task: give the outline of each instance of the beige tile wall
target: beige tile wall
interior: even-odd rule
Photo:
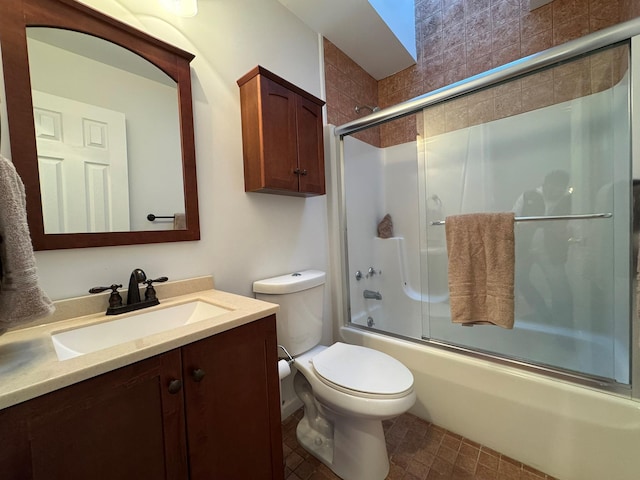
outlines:
[[[450,101],[425,110],[425,124],[424,133],[427,137],[503,118],[599,92],[609,88],[619,81],[628,68],[628,47],[623,45],[550,69],[483,91]],[[386,137],[387,140],[408,141],[409,131]],[[422,122],[418,115],[417,120],[418,128],[422,130]]]
[[[334,45],[325,39],[325,57],[328,122],[338,125],[359,117],[354,110],[355,105],[367,104],[387,107],[485,71],[609,26],[640,16],[640,0],[557,0],[530,12],[528,0],[416,0],[416,31],[418,58],[416,65],[377,82]],[[456,105],[444,116],[451,125],[466,126],[469,118],[489,120],[515,114],[575,95],[597,91],[610,85],[620,69],[619,60],[611,53],[596,59],[578,63],[556,73],[545,72],[493,91],[477,94]],[[359,138],[377,146],[387,146],[414,140],[416,131],[416,116],[410,116],[359,134]]]
[[[324,39],[325,80],[328,124],[341,125],[371,112],[367,111],[360,114],[355,113],[355,107],[363,105],[378,106],[378,82],[349,57],[328,40]],[[359,139],[373,145],[380,146],[380,135],[379,128],[374,128],[357,135]]]

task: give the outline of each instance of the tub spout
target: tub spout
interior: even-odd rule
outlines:
[[[364,290],[363,295],[365,299],[369,299],[382,300],[382,296],[380,292],[368,290]]]

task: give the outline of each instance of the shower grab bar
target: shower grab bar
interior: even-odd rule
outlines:
[[[537,221],[560,220],[592,219],[603,218],[610,218],[614,215],[611,213],[597,213],[595,214],[575,214],[571,215],[549,216],[538,216],[516,217],[513,219],[517,222]],[[445,220],[438,221],[433,221],[429,223],[433,226],[445,225]]]

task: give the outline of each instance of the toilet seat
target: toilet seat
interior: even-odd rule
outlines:
[[[384,398],[388,399],[403,397],[413,389],[413,375],[404,365],[392,357],[379,351],[364,347],[337,342],[311,358],[311,363],[315,372],[320,380],[331,387],[348,394],[366,398]]]

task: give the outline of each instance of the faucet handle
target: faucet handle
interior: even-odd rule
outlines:
[[[382,271],[380,270],[376,270],[374,267],[370,266],[367,271],[367,278],[373,277],[374,275],[378,274],[382,274]]]
[[[159,277],[156,279],[149,279],[144,281],[143,283],[147,284],[148,286],[152,284],[153,283],[159,283],[166,282],[168,279],[168,277],[164,276],[163,277]]]
[[[154,300],[157,298],[155,289],[152,284],[155,283],[160,283],[168,281],[168,277],[164,276],[156,279],[150,279],[143,281],[147,286],[145,293],[145,300]]]
[[[103,292],[110,289],[112,290],[109,299],[109,307],[117,307],[122,305],[122,298],[117,290],[118,288],[122,288],[122,284],[113,284],[108,287],[94,287],[89,289],[89,293],[94,294]]]
[[[94,294],[101,293],[107,290],[112,290],[112,293],[117,292],[117,289],[122,287],[122,284],[113,284],[110,286],[100,286],[89,289],[89,293]]]

